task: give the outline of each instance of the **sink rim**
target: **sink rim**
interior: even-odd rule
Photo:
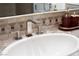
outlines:
[[[48,36],[53,35],[58,35],[69,36],[75,39],[75,41],[76,39],[78,43],[77,44],[76,48],[73,50],[67,53],[63,54],[65,56],[69,55],[77,51],[78,49],[79,51],[79,38],[71,34],[63,33],[49,33],[45,34],[37,35],[30,37],[26,38],[21,40],[19,40],[15,42],[14,42],[6,47],[1,53],[3,55],[7,55],[8,51],[17,44],[18,44],[25,41],[30,40],[31,40],[36,37],[40,37],[41,35],[41,37],[46,36],[50,35]],[[62,56],[62,55],[61,54],[61,56]]]

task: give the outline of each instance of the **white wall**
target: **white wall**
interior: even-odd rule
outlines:
[[[69,9],[74,9],[79,8],[79,4],[67,3],[66,2],[66,7],[71,8]]]
[[[65,9],[65,3],[57,3],[56,6],[57,10],[61,10]]]

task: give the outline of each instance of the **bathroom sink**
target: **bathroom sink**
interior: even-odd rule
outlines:
[[[13,43],[7,47],[2,51],[2,55],[15,56],[67,56],[72,54],[78,50],[79,50],[79,38],[78,38],[75,36],[69,34],[63,33],[49,33],[47,34],[37,35],[27,38],[23,39]]]

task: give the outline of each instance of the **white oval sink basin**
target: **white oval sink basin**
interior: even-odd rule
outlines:
[[[34,36],[24,39],[18,41],[10,45],[2,51],[3,56],[4,55],[13,56],[65,56],[69,55],[73,53],[79,49],[79,38],[76,37],[72,35],[63,33],[52,33],[54,34],[50,33],[48,34],[38,35]]]

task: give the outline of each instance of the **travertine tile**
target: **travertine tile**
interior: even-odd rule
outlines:
[[[13,42],[17,41],[13,38],[17,35],[15,35],[17,31],[20,31],[20,36],[25,36],[27,31],[27,30],[26,26],[27,28],[26,21],[30,19],[31,20],[35,21],[39,26],[38,27],[39,27],[39,31],[42,32],[46,33],[53,32],[51,33],[61,32],[71,34],[76,36],[79,37],[79,33],[78,35],[79,30],[69,31],[62,31],[58,29],[58,25],[61,24],[61,19],[64,14],[64,12],[50,12],[46,13],[37,13],[32,15],[32,14],[22,16],[14,17],[10,18],[10,17],[4,19],[0,19],[0,47],[5,47],[12,43]],[[36,24],[32,24],[33,33],[39,32],[38,31],[37,25]],[[5,32],[2,32],[1,29],[3,26],[5,28]],[[11,30],[11,26],[14,26],[14,30]],[[51,18],[51,22],[50,20]],[[56,20],[57,18],[57,22]],[[45,25],[44,23],[45,21]]]

